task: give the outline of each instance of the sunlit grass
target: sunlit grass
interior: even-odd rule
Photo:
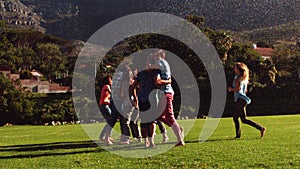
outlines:
[[[131,158],[119,156],[108,151],[99,146],[104,144],[98,141],[93,142],[81,125],[49,126],[18,126],[4,127],[0,128],[0,168],[104,168],[298,168],[300,164],[300,115],[287,116],[249,117],[253,120],[267,127],[267,131],[265,137],[261,139],[259,131],[246,125],[242,125],[242,139],[234,139],[234,126],[231,118],[225,118],[221,120],[217,129],[211,137],[204,143],[199,143],[199,137],[205,120],[197,120],[192,129],[185,138],[186,146],[182,147],[171,147],[176,140],[170,128],[168,128],[168,134],[171,138],[169,150],[162,154],[156,156],[145,158]],[[135,151],[131,149],[129,151],[138,153],[155,151],[150,149],[145,149],[143,144],[135,142],[128,146],[136,147]],[[103,124],[90,125],[94,130],[90,131],[92,134],[92,139],[96,140]],[[117,144],[108,148],[112,151],[128,153],[125,148]],[[161,143],[161,135],[157,132],[157,147],[154,149],[160,149],[164,147]],[[187,126],[191,124],[192,120],[183,120],[179,121],[183,126]],[[114,138],[117,142],[119,126],[115,126]]]

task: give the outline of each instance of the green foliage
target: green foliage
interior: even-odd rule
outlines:
[[[276,71],[275,64],[270,60],[263,60],[261,56],[250,46],[237,43],[234,43],[230,50],[228,52],[228,58],[224,66],[227,72],[227,74],[232,74],[233,69],[236,62],[242,62],[249,66],[250,72],[250,81],[253,83],[258,83],[270,85],[276,83],[277,69]]]
[[[13,45],[7,38],[5,35],[6,34],[0,34],[0,66],[2,66],[9,67],[12,71],[13,72],[17,72],[17,70],[22,61],[19,57],[17,57],[16,53],[16,49]]]
[[[236,62],[243,62],[248,65],[250,72],[250,84],[249,86],[250,96],[252,91],[256,91],[252,94],[255,99],[259,100],[261,99],[256,97],[262,97],[257,93],[263,93],[266,88],[276,87],[281,85],[281,79],[278,78],[280,73],[283,74],[277,66],[279,62],[275,59],[274,61],[270,60],[264,60],[259,53],[256,52],[251,45],[234,42],[233,38],[230,35],[223,31],[216,31],[205,27],[203,23],[205,18],[191,15],[186,18],[189,21],[205,33],[215,47],[223,62],[223,67],[224,65],[228,85],[231,85],[234,75],[233,69]],[[109,72],[105,69],[99,69],[98,72],[99,77],[103,77],[107,74],[113,75],[114,69],[122,59],[124,57],[138,50],[141,50],[147,48],[162,48],[172,52],[181,58],[191,69],[197,80],[200,92],[201,102],[199,114],[204,114],[208,112],[210,104],[209,102],[210,98],[210,87],[210,83],[205,68],[195,54],[183,44],[169,37],[165,37],[160,35],[147,34],[145,35],[132,37],[117,45],[104,62],[112,64],[112,68]],[[284,70],[292,65],[294,65],[289,74],[293,76],[294,81],[298,79],[294,76],[297,75],[299,64],[297,60],[282,59],[282,61],[287,61],[281,65],[285,66]],[[293,112],[299,112],[299,108],[292,109],[280,107],[280,113]],[[277,114],[276,108],[264,111],[258,111],[267,114]],[[282,52],[288,52],[289,58],[296,58],[292,51],[282,50]],[[258,44],[265,47],[269,47],[270,43],[262,41]],[[175,97],[174,105],[180,104],[180,96],[178,101]],[[230,109],[231,104],[227,104],[226,109]],[[228,100],[232,100],[232,96],[228,95]],[[101,84],[101,80],[98,79],[99,82],[95,84]],[[116,56],[121,59],[117,62]],[[267,92],[272,93],[272,90],[267,90]],[[254,108],[253,112],[259,109]],[[179,93],[181,91],[175,91],[175,93]],[[291,103],[295,100],[291,98]],[[99,89],[96,93],[100,93]],[[263,99],[261,103],[265,103]],[[292,83],[288,81],[285,83]],[[128,51],[125,53],[122,51]],[[105,66],[99,66],[103,68]],[[264,106],[262,104],[258,106]],[[274,97],[272,94],[271,98]]]
[[[71,74],[75,61],[74,59],[70,60],[63,56],[61,49],[68,41],[48,35],[46,35],[40,32],[28,30],[7,30],[0,34],[0,66],[9,67],[14,74],[19,70],[30,70],[35,69],[40,71],[48,77],[46,78],[50,78],[55,75],[58,70],[63,72],[68,70]]]
[[[41,94],[33,94],[22,92],[15,88],[11,81],[10,81],[1,74],[0,79],[0,118],[0,126],[6,123],[19,124],[40,124],[49,123],[53,121],[65,121],[69,122],[73,121],[77,121],[77,118],[73,104],[73,101],[70,94],[57,94],[59,95],[54,94],[45,96]]]
[[[248,63],[251,62],[255,61],[259,63],[261,60],[261,59],[258,53],[255,52],[251,46],[237,43],[234,43],[232,47],[230,49],[228,53],[228,60],[229,64],[231,64],[235,62],[243,62],[247,64],[248,65],[252,65]]]
[[[62,56],[62,54],[58,45],[50,43],[45,43],[47,44],[37,44],[37,48],[36,51],[38,58],[36,59],[40,60],[38,62],[37,69],[39,70],[50,77],[51,75],[55,75],[56,70],[57,71],[61,71],[65,70],[66,59]]]
[[[11,81],[10,81],[5,77],[1,74],[0,79],[0,87],[1,85],[0,94],[0,117],[1,115],[0,122],[0,126],[6,123],[21,124],[25,124],[29,122],[27,121],[26,117],[28,116],[32,113],[33,109],[33,103],[29,101],[26,97],[26,94],[22,92],[15,88]]]
[[[185,19],[193,24],[198,28],[202,30],[204,28],[205,20],[204,16],[192,15],[188,15]]]
[[[266,46],[269,46],[276,43],[276,41],[294,41],[299,36],[300,30],[300,20],[297,20],[297,21],[284,24],[277,26],[268,27],[259,29],[249,30],[238,32],[230,32],[233,36],[241,41],[256,42],[265,42],[269,45]]]
[[[7,27],[7,26],[4,20],[0,20],[0,29],[3,29]]]
[[[7,118],[8,108],[8,101],[6,96],[8,91],[6,91],[10,89],[8,88],[11,88],[11,83],[6,79],[2,73],[0,73],[0,85],[1,83],[0,88],[0,111],[2,118],[0,119],[5,119]]]
[[[15,47],[20,48],[18,47],[23,47],[36,48],[34,47],[38,44],[50,43],[54,43],[60,45],[67,43],[67,41],[63,39],[49,35],[43,34],[42,32],[30,30],[9,30],[7,31],[6,32],[7,38],[13,43]]]
[[[31,96],[31,100],[35,102],[34,110],[32,116],[31,123],[36,124],[41,124],[50,123],[53,121],[57,121],[64,122],[62,121],[71,122],[77,121],[77,118],[73,103],[73,99],[71,98],[71,94],[49,94],[44,96],[42,95],[36,95],[35,98]]]
[[[17,50],[17,56],[22,59],[21,68],[23,70],[31,70],[36,64],[37,59],[38,59],[35,52],[32,48],[28,47],[19,47]]]
[[[269,48],[273,48],[273,46],[270,41],[260,41],[258,42],[257,43],[257,47]]]
[[[275,51],[273,59],[277,69],[279,73],[278,76],[278,80],[280,84],[284,85],[298,83],[299,79],[300,56],[300,48],[298,47],[291,47],[280,45],[282,46],[277,46]]]
[[[292,110],[291,106],[281,107],[274,106],[274,109],[264,109],[264,104],[269,104],[260,93],[268,94],[274,93],[272,88],[279,88],[289,93],[293,91],[298,94],[299,92],[287,87],[298,83],[298,77],[300,62],[300,49],[296,47],[291,47],[274,45],[275,51],[273,61],[263,59],[250,45],[234,42],[234,38],[224,31],[218,31],[205,27],[205,18],[201,16],[190,15],[185,18],[192,23],[203,32],[211,41],[223,62],[227,79],[228,85],[231,85],[234,75],[233,69],[236,62],[243,62],[247,64],[250,70],[250,79],[249,94],[256,100],[254,108],[250,108],[250,112],[262,112],[266,114],[289,113],[299,112],[300,108],[296,107]],[[68,71],[71,76],[67,79],[57,80],[60,84],[71,85],[73,69],[77,58],[74,51],[79,50],[68,41],[35,31],[11,30],[2,29],[0,33],[0,66],[9,67],[14,74],[21,70],[21,78],[31,78],[30,70],[35,69],[41,71],[48,79],[52,79],[59,72]],[[194,52],[181,42],[175,39],[161,35],[151,34],[143,34],[128,38],[116,45],[113,49],[109,51],[98,68],[95,84],[96,89],[95,94],[98,99],[103,83],[101,79],[108,75],[112,76],[115,70],[124,58],[137,51],[149,48],[161,48],[169,51],[180,57],[190,68],[196,78],[199,87],[201,100],[200,105],[199,114],[207,114],[210,104],[210,82],[205,68],[200,59],[196,56]],[[5,119],[13,123],[40,124],[53,121],[72,121],[77,120],[72,101],[71,96],[62,98],[58,97],[37,95],[35,96],[15,90],[11,83],[1,77],[0,98],[0,107],[1,119]],[[82,99],[81,101],[86,109],[77,115],[82,119],[91,119],[100,120],[99,110],[91,110],[93,106],[90,100]],[[84,75],[77,75],[80,83],[75,86],[80,88],[93,79]],[[257,39],[260,41],[257,45],[268,48],[271,44],[267,41]],[[176,95],[174,101],[175,109],[180,108],[180,96]],[[90,65],[94,65],[93,61],[85,60],[83,64]],[[174,80],[173,84],[176,93],[180,93]],[[225,110],[230,110],[231,101],[228,101]],[[289,100],[295,102],[295,97],[286,100],[287,105]],[[94,67],[90,67],[89,71],[94,72]],[[270,98],[280,98],[270,94]],[[231,95],[228,95],[228,100],[232,99]],[[280,94],[284,99],[286,96]],[[189,106],[185,109],[189,110]]]
[[[27,70],[22,70],[20,73],[20,79],[31,79],[32,77],[31,71]]]
[[[229,50],[231,49],[233,44],[233,40],[231,36],[225,32],[223,31],[210,31],[209,37],[212,42],[212,43],[216,49],[220,57],[223,62],[227,60]]]

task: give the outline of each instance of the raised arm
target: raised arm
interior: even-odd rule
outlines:
[[[161,79],[159,75],[154,78],[156,85],[167,85],[172,83],[172,82],[171,78],[167,80],[165,80]]]

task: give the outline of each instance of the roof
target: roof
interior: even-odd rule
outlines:
[[[32,79],[22,79],[21,81],[20,79],[21,86],[29,86],[38,85],[38,80]]]
[[[31,72],[32,76],[41,77],[43,76],[40,72],[36,70],[32,70]]]
[[[20,79],[20,74],[10,74],[10,75],[9,79],[14,80]]]
[[[253,49],[263,56],[267,56],[271,57],[274,51],[274,49],[270,48],[263,48],[260,47]]]
[[[69,86],[60,86],[57,84],[51,84],[49,90],[50,93],[65,93],[70,91],[71,89],[71,87]]]

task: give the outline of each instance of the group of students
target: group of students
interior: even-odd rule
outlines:
[[[129,144],[130,130],[131,129],[133,137],[140,139],[140,133],[145,142],[145,147],[155,147],[154,139],[156,124],[158,125],[163,137],[163,144],[168,141],[167,131],[164,125],[165,124],[172,128],[173,131],[177,138],[176,146],[185,146],[183,128],[178,123],[175,118],[173,110],[173,103],[174,91],[171,85],[172,84],[170,67],[168,63],[165,59],[166,54],[164,50],[158,50],[148,56],[145,68],[140,72],[135,75],[134,74],[128,65],[122,65],[114,75],[113,79],[106,77],[106,84],[102,89],[99,104],[100,110],[107,123],[100,134],[100,139],[104,141],[107,145],[113,144],[111,137],[111,132],[119,117],[121,131],[120,144]],[[141,124],[141,133],[139,130],[137,123],[140,118]]]
[[[172,81],[170,67],[167,61],[165,60],[166,54],[164,50],[157,50],[156,52],[149,55],[144,69],[135,75],[128,65],[123,65],[114,75],[113,80],[109,77],[105,77],[105,84],[101,91],[101,95],[99,103],[100,110],[107,123],[98,137],[108,145],[114,144],[111,137],[112,129],[118,120],[119,118],[121,130],[120,144],[129,144],[130,132],[131,131],[134,138],[141,140],[140,138],[144,138],[145,146],[148,147],[155,147],[154,139],[156,124],[158,125],[163,137],[163,144],[168,141],[167,131],[163,123],[171,127],[177,139],[175,146],[185,146],[183,127],[176,121],[173,110],[173,103],[174,91],[171,85]],[[240,117],[242,122],[258,129],[262,138],[265,134],[266,128],[246,118],[246,106],[252,102],[250,98],[246,96],[249,77],[249,68],[243,63],[236,63],[234,70],[236,75],[235,76],[232,86],[228,87],[229,92],[234,92],[235,106],[236,108],[233,114],[233,118],[236,130],[236,138],[241,138],[241,130],[239,122]],[[141,123],[140,127],[142,131],[139,131],[138,122],[140,118]]]

